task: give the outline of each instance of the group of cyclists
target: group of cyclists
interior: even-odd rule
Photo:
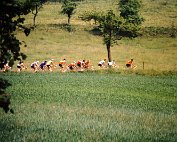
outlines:
[[[87,60],[79,60],[76,62],[77,61],[72,62],[69,64],[68,65],[66,59],[63,59],[56,63],[56,61],[54,64],[54,59],[51,59],[47,61],[46,60],[40,63],[38,62],[40,61],[35,61],[32,63],[31,64],[30,68],[34,71],[32,72],[43,71],[48,71],[52,72],[54,69],[58,67],[61,72],[72,71],[81,71],[89,69],[93,69],[93,66],[91,65],[89,60],[85,61]],[[22,70],[25,69],[25,67],[23,63],[19,63],[21,66],[20,70],[17,71],[20,71]]]
[[[52,72],[54,69],[58,67],[61,72],[72,71],[77,71],[92,70],[94,69],[93,66],[90,62],[90,60],[82,60],[74,61],[68,64],[67,63],[67,62],[65,58],[57,62],[54,63],[54,59],[46,60],[42,61],[41,63],[38,61],[34,61],[31,65],[30,67],[33,72],[44,71],[48,71]],[[120,68],[118,67],[120,66],[116,65],[115,60],[110,61],[112,62],[107,62],[106,59],[105,59],[98,61],[98,67],[101,68],[106,68],[110,67],[115,68]],[[25,66],[23,61],[20,61],[17,65],[17,71],[20,72],[23,70],[27,69],[27,66]],[[126,65],[126,68],[136,68],[136,65],[134,65],[133,59],[131,59],[127,61],[125,65]],[[7,62],[4,66],[3,71],[6,71],[11,69]]]

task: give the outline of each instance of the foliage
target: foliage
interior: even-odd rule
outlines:
[[[10,108],[10,103],[11,105],[10,98],[11,97],[10,94],[4,93],[6,94],[1,94],[0,97],[0,107],[6,112],[4,113],[8,113],[10,111],[12,113],[14,113],[14,110]]]
[[[34,14],[33,21],[33,27],[37,26],[36,25],[36,21],[35,23],[36,19],[36,18],[40,9],[41,9],[43,4],[44,4],[45,1],[41,0],[31,0],[31,9],[33,16]]]
[[[136,37],[139,33],[141,26],[142,23],[144,19],[139,15],[140,10],[141,6],[141,1],[139,0],[120,0],[119,3],[120,12],[120,16],[124,18],[126,21],[125,25],[121,32],[125,36],[132,37]]]
[[[26,36],[28,36],[30,32],[30,29],[22,25],[24,24],[25,18],[21,18],[21,15],[25,15],[29,13],[31,8],[28,3],[28,2],[23,3],[19,3],[19,2],[15,0],[11,0],[5,1],[7,0],[1,0],[0,3],[0,60],[1,68],[5,63],[10,62],[8,63],[12,66],[15,60],[19,60],[27,58],[26,57],[26,55],[20,52],[20,46],[21,42],[17,39],[14,33],[15,32],[17,28],[22,28]]]
[[[123,22],[121,18],[115,15],[112,10],[111,10],[106,13],[108,14],[106,14],[100,18],[100,26],[99,24],[100,29],[102,32],[104,38],[104,42],[107,46],[108,45],[112,46],[116,40],[118,38],[116,38],[119,33],[120,30]]]
[[[15,0],[1,0],[0,3],[0,68],[3,68],[4,65],[9,62],[10,67],[11,66],[13,65],[15,60],[19,60],[27,58],[26,57],[26,55],[21,52],[20,51],[20,46],[21,42],[17,39],[14,32],[15,32],[17,28],[22,28],[26,36],[28,36],[30,32],[30,29],[24,26],[23,25],[23,24],[25,20],[24,18],[21,18],[21,15],[25,15],[29,13],[30,11],[30,7],[28,2],[21,3]],[[5,88],[10,84],[5,80],[1,79],[0,84],[0,107],[2,107],[6,113],[7,111],[8,113],[10,102],[10,96],[5,94]]]
[[[109,10],[106,14],[101,17],[99,23],[100,21],[100,25],[99,27],[103,34],[103,40],[105,45],[106,45],[108,53],[108,61],[110,62],[112,61],[111,57],[111,53],[110,48],[115,43],[117,39],[117,35],[118,35],[121,28],[123,22],[120,17],[118,17],[114,14],[112,10]]]
[[[64,0],[62,3],[62,9],[61,13],[66,14],[68,17],[68,24],[70,27],[70,21],[71,17],[74,13],[77,5],[75,4],[77,3],[75,3],[70,0]]]
[[[96,11],[92,11],[90,12],[86,12],[79,16],[80,19],[84,21],[89,21],[94,20],[94,21],[95,26],[98,22],[99,24],[99,20],[100,21],[103,14],[104,13]]]
[[[10,94],[5,93],[6,88],[12,85],[6,80],[0,77],[0,107],[7,113],[10,109],[10,113],[11,111],[13,114],[13,110],[9,108],[10,102]]]
[[[26,55],[21,52],[20,50],[20,46],[21,42],[16,38],[15,31],[18,29],[22,29],[26,36],[28,36],[30,33],[30,29],[23,25],[25,18],[20,17],[23,15],[27,15],[30,12],[33,7],[33,4],[34,0],[26,1],[22,2],[15,0],[1,0],[0,3],[0,68],[4,68],[2,67],[7,63],[9,63],[10,66],[13,66],[15,60],[22,60],[26,59]],[[6,111],[4,112],[8,112],[10,103],[10,95],[6,95],[6,93],[4,91],[8,84],[8,82],[1,80],[4,82],[0,82],[1,86],[0,87],[0,107],[1,107]],[[13,110],[9,110],[12,112],[13,114]]]

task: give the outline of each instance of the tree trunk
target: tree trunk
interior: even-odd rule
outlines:
[[[68,15],[68,26],[70,26],[70,21],[71,17],[72,16]]]
[[[71,15],[68,15],[68,29],[67,27],[69,33],[70,31],[71,33],[71,27],[70,23]]]
[[[35,20],[36,22],[36,15],[37,17],[36,13],[33,18],[33,27],[36,27]]]
[[[109,34],[109,39],[106,44],[107,48],[108,56],[108,62],[111,62],[112,61],[111,56],[111,49],[110,51],[111,45],[112,35],[112,31],[110,31]]]
[[[35,23],[38,12],[38,6],[36,4],[35,9],[35,14],[32,10],[33,16],[34,14],[33,21],[33,25],[35,28],[36,25],[36,21]]]
[[[105,45],[107,46],[108,59],[108,62],[111,62],[112,61],[111,56],[110,44]]]

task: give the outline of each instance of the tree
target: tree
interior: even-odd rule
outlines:
[[[139,30],[140,32],[141,25],[144,20],[139,14],[141,6],[141,0],[120,0],[119,3],[120,12],[120,16],[124,18],[126,21],[126,22],[123,29],[122,28],[121,33],[125,36],[131,37],[135,37],[139,35]]]
[[[92,11],[90,12],[86,12],[79,16],[80,19],[84,21],[89,21],[93,20],[95,25],[98,23],[99,23],[100,19],[101,18],[103,13],[101,12],[96,11]]]
[[[101,18],[100,19],[100,25],[99,27],[102,33],[103,37],[104,44],[106,44],[107,51],[108,55],[108,61],[110,62],[112,61],[111,56],[111,49],[110,51],[111,45],[112,47],[115,42],[116,44],[117,38],[118,40],[117,35],[118,35],[123,23],[122,19],[114,14],[112,10],[110,10]]]
[[[46,2],[46,0],[31,0],[32,14],[34,15],[33,20],[33,27],[36,27],[36,18],[38,15],[39,10],[41,9],[44,2]]]
[[[119,2],[120,12],[120,16],[116,16],[113,12],[112,10],[109,10],[105,16],[104,14],[92,13],[87,14],[81,16],[80,18],[85,21],[89,21],[93,19],[98,21],[99,24],[98,29],[102,32],[104,43],[105,44],[106,44],[108,55],[108,60],[109,62],[112,61],[111,58],[111,52],[110,47],[114,45],[117,41],[117,39],[119,39],[124,36],[132,38],[138,36],[140,31],[141,25],[144,19],[139,15],[139,13],[141,6],[141,1],[139,0],[120,0]]]
[[[88,21],[93,20],[98,23],[99,26],[97,28],[103,37],[103,41],[106,46],[107,50],[108,57],[108,61],[110,62],[112,61],[111,52],[111,46],[112,46],[116,43],[119,38],[120,31],[122,28],[122,26],[124,21],[121,17],[114,14],[112,10],[108,10],[106,14],[105,14],[101,12],[94,12],[86,13],[80,16],[81,19],[85,21]]]
[[[17,2],[19,1],[13,0],[1,0],[0,3],[0,62],[1,68],[4,63],[9,62],[10,65],[12,66],[15,60],[21,60],[26,58],[26,55],[21,52],[20,51],[20,46],[21,42],[17,39],[14,33],[14,30],[15,32],[17,28],[21,28],[27,37],[29,35],[30,31],[30,29],[22,25],[24,24],[25,18],[22,18],[21,15],[25,15],[29,13],[30,12],[30,8],[28,4],[28,2],[22,3]]]
[[[20,47],[21,43],[16,37],[14,32],[18,29],[24,30],[23,31],[27,37],[30,33],[30,28],[24,26],[23,24],[25,20],[26,19],[20,16],[26,15],[31,12],[32,7],[31,6],[31,0],[28,0],[24,2],[23,3],[16,0],[0,0],[0,65],[1,69],[4,65],[4,64],[9,63],[10,66],[13,66],[15,60],[22,60],[26,59],[27,56],[23,53],[20,51]],[[5,95],[8,93],[5,93],[5,88],[9,86],[9,85],[8,81],[4,80],[5,79],[0,78],[0,107],[1,107],[6,111],[4,112],[8,112],[10,103],[10,99],[9,95]]]
[[[62,3],[62,9],[61,13],[66,14],[67,14],[68,18],[68,25],[70,28],[70,20],[72,15],[73,15],[76,8],[76,3],[75,3],[70,0],[64,0]]]

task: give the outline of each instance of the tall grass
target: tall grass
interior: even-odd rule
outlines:
[[[111,74],[87,73],[68,73],[64,74],[58,73],[8,73],[4,74],[0,73],[1,77],[9,80],[13,85],[6,90],[12,94],[12,106],[15,111],[15,115],[5,114],[0,110],[0,139],[5,142],[8,141],[86,141],[116,141],[170,141],[175,142],[177,138],[177,128],[176,130],[177,122],[176,118],[177,116],[177,97],[176,90],[177,80],[176,76],[158,76],[154,77],[146,76]]]

